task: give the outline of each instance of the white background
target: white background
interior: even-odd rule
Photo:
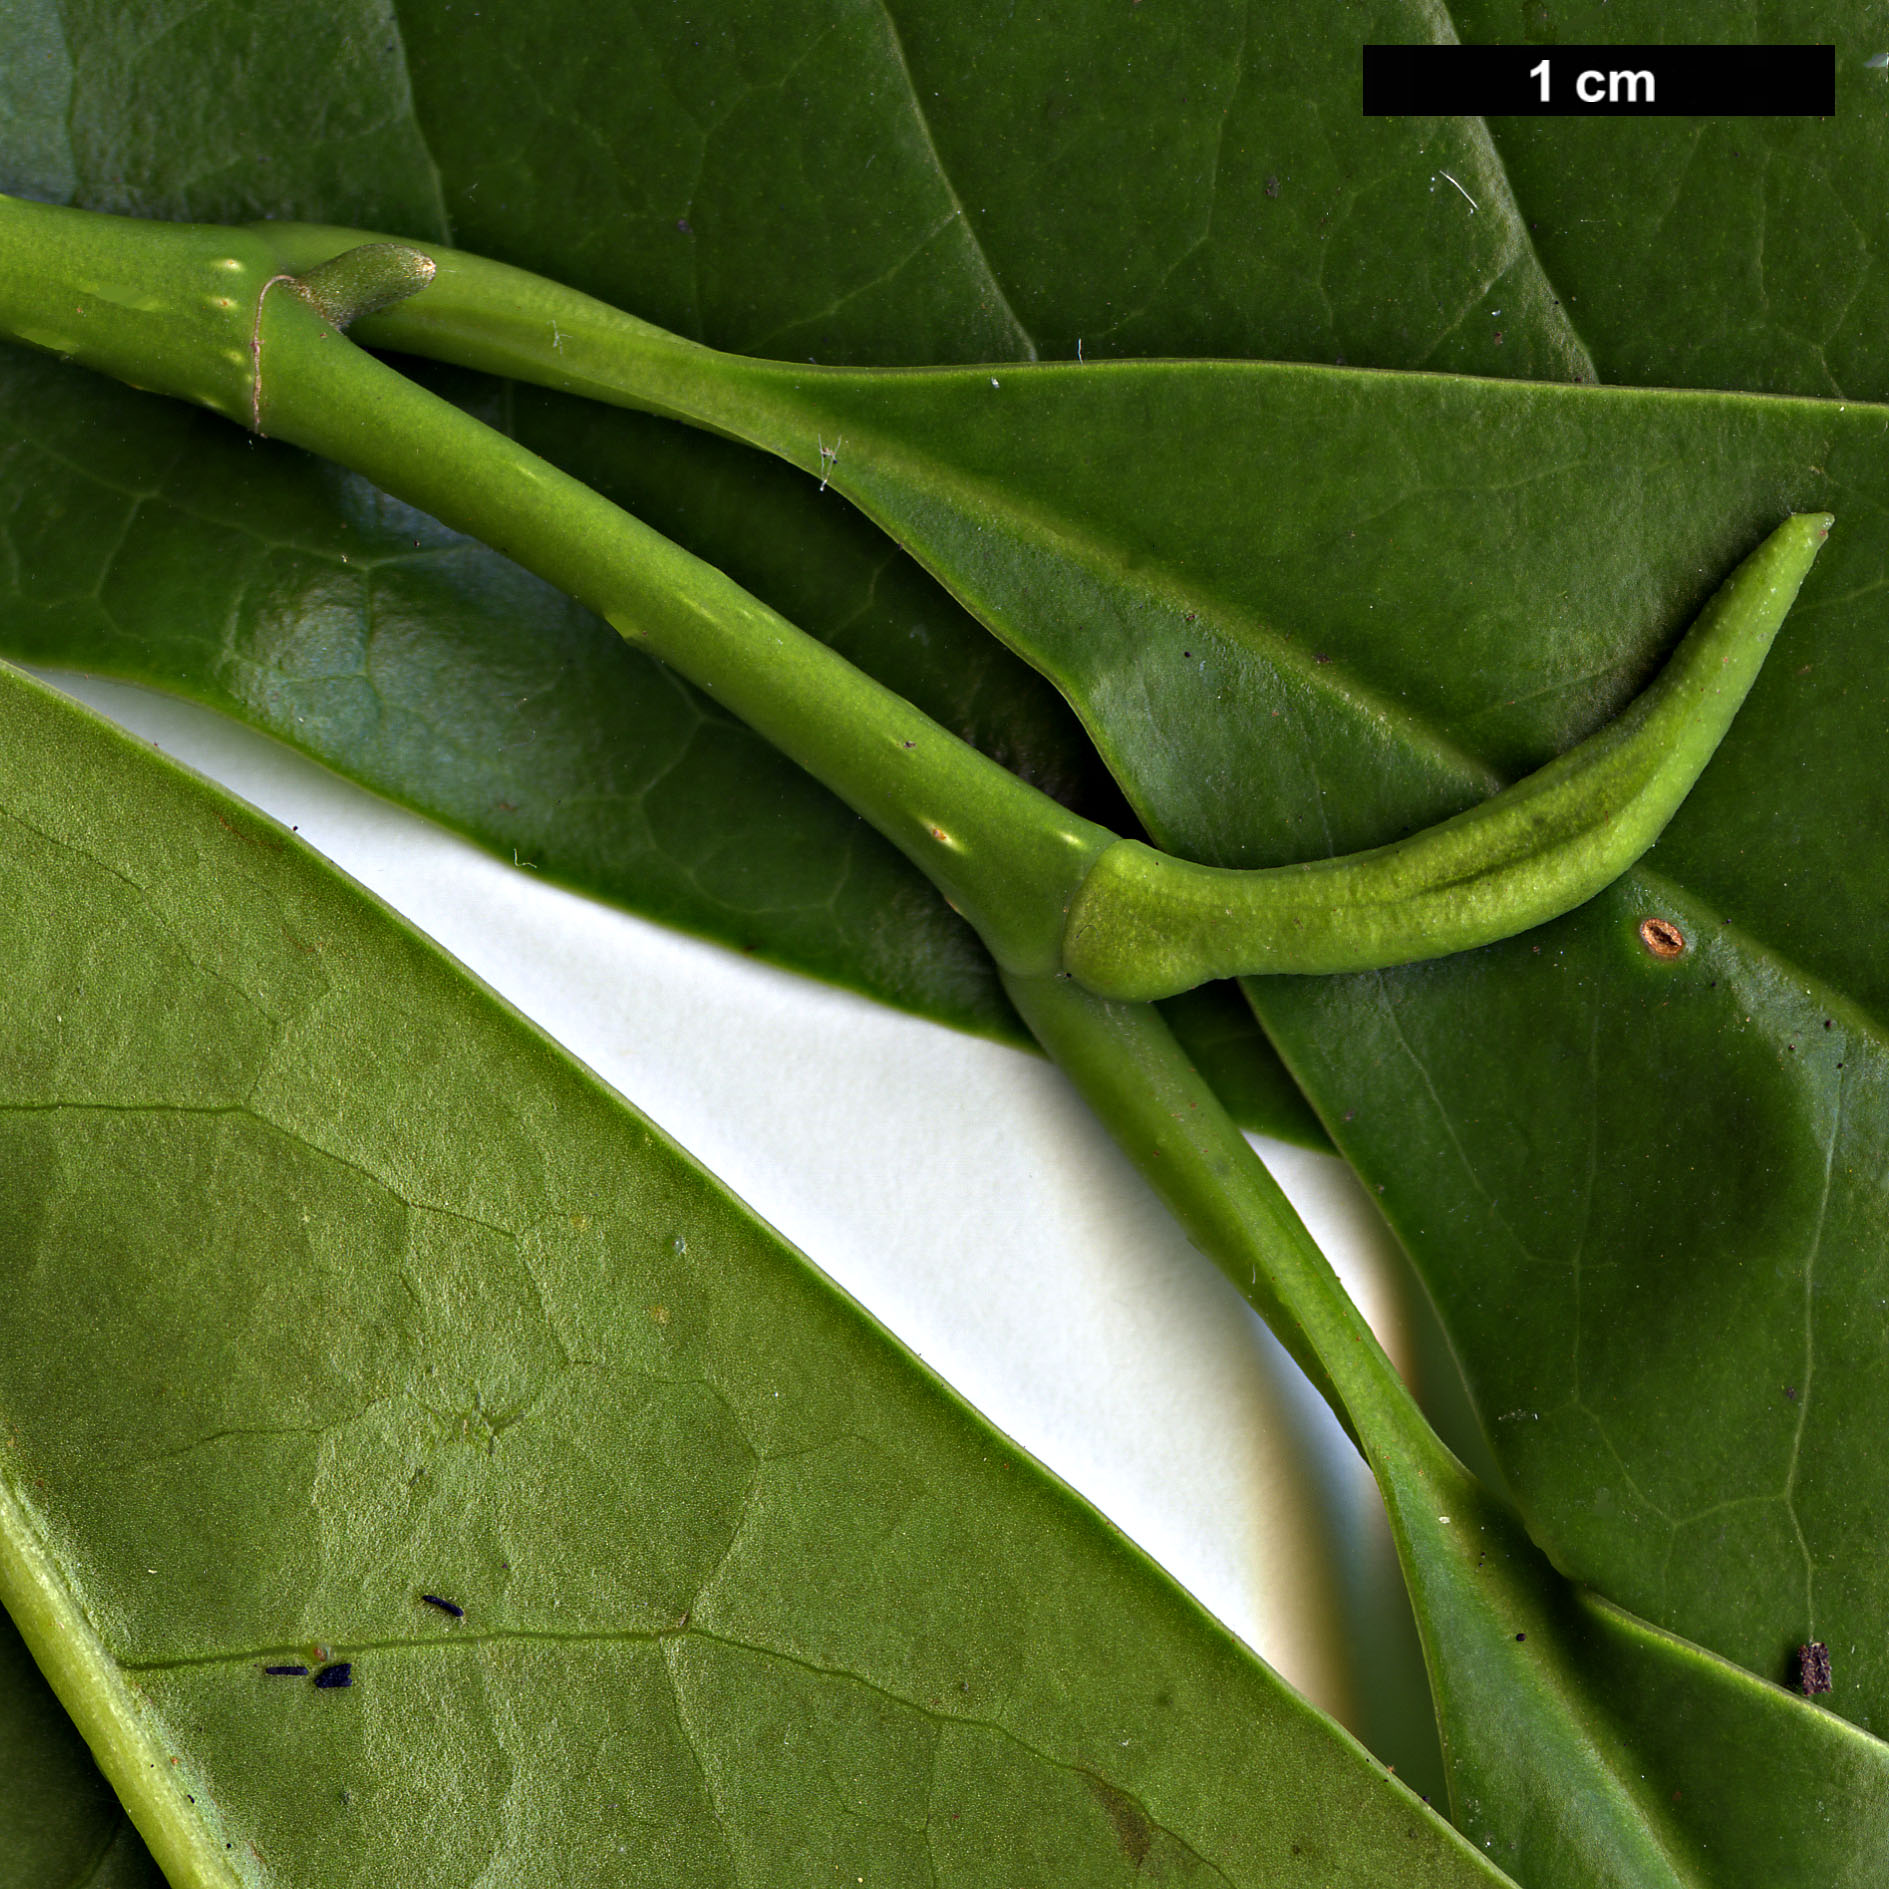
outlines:
[[[630,1099],[871,1310],[990,1419],[1079,1490],[1302,1691],[1355,1728],[1371,1675],[1345,1648],[1374,1642],[1394,1585],[1381,1507],[1349,1444],[1262,1325],[1180,1232],[1053,1069],[1038,1059],[918,1020],[549,887],[210,711],[125,685],[46,670],[47,679],[271,813],[418,925]],[[1389,1236],[1347,1168],[1333,1158],[1255,1141],[1392,1353],[1403,1344]]]

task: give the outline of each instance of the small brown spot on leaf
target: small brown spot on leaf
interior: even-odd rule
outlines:
[[[1643,920],[1637,930],[1646,949],[1656,958],[1667,961],[1675,959],[1683,954],[1687,945],[1686,938],[1677,925],[1665,918],[1650,917]]]

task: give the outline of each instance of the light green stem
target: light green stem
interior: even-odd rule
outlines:
[[[1228,871],[1183,862],[1074,816],[955,738],[723,576],[547,464],[364,354],[332,324],[354,319],[367,337],[664,411],[760,440],[805,370],[715,354],[527,273],[471,256],[312,227],[261,225],[245,231],[158,225],[0,199],[0,326],[142,385],[196,399],[334,459],[545,576],[677,668],[825,783],[910,856],[975,926],[1004,970],[1032,976],[1065,969],[1097,995],[1145,1001],[1232,974],[1343,971],[1405,963],[1490,943],[1569,911],[1609,884],[1658,836],[1729,727],[1831,523],[1826,514],[1788,519],[1721,590],[1656,683],[1617,720],[1528,779],[1441,825],[1377,851],[1261,871]]]
[[[1103,855],[1075,898],[1063,947],[1063,966],[1096,994],[1143,1001],[1170,996],[1216,978],[1273,973],[1329,973],[1386,967],[1484,946],[1559,916],[1602,891],[1658,839],[1731,725],[1833,521],[1827,513],[1791,517],[1727,580],[1654,684],[1617,719],[1533,775],[1452,819],[1380,849],[1271,870],[1227,870],[1196,865],[1126,840]],[[485,258],[435,248],[439,274],[429,290],[362,324],[360,339],[703,425],[774,453],[847,489],[846,473],[808,449],[822,382],[857,380],[859,372],[738,357],[688,342],[572,289]],[[272,224],[261,228],[285,266],[303,267],[362,240],[358,231]]]
[[[1067,979],[1009,977],[1005,985],[1021,1015],[1196,1243],[1259,1312],[1329,1401],[1376,1476],[1419,1627],[1436,1702],[1455,1819],[1462,1829],[1526,1833],[1503,1863],[1527,1882],[1559,1851],[1589,1860],[1608,1889],[1683,1889],[1682,1844],[1666,1831],[1641,1758],[1622,1745],[1582,1670],[1593,1654],[1585,1600],[1554,1573],[1513,1514],[1463,1467],[1436,1436],[1286,1196],[1191,1065],[1152,1006],[1099,1000]]]
[[[1149,1001],[1212,978],[1258,973],[1333,973],[1379,968],[1479,947],[1556,918],[1613,882],[1658,839],[1709,760],[1741,707],[1833,521],[1829,514],[1793,515],[1750,554],[1714,596],[1655,681],[1613,721],[1524,780],[1450,819],[1382,848],[1275,869],[1239,871],[1195,865],[1127,840],[1104,853],[1076,896],[1064,941],[1064,967],[1092,990]]]

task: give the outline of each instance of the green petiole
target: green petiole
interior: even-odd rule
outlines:
[[[1570,910],[1606,886],[1657,838],[1728,728],[1831,524],[1826,514],[1790,518],[1732,575],[1651,689],[1595,736],[1487,802],[1395,845],[1360,854],[1259,871],[1226,871],[1183,862],[1076,816],[963,743],[723,576],[538,458],[363,353],[336,325],[357,320],[364,337],[630,402],[754,437],[751,408],[788,398],[801,370],[714,354],[536,277],[473,257],[331,230],[265,225],[244,230],[162,225],[0,198],[0,329],[133,382],[190,399],[336,460],[555,582],[742,716],[904,850],[973,924],[1008,974],[1067,973],[1099,996],[1145,1001],[1225,975],[1356,970],[1439,956],[1496,941]]]
[[[1195,1242],[1264,1318],[1332,1405],[1377,1478],[1424,1644],[1457,1826],[1522,1883],[1569,1882],[1568,1859],[1579,1859],[1577,1880],[1622,1889],[1724,1889],[1749,1881],[1860,1882],[1874,1879],[1886,1856],[1875,1808],[1889,1796],[1889,1747],[1826,1712],[1612,1606],[1561,1577],[1529,1539],[1519,1518],[1465,1469],[1435,1435],[1289,1201],[1150,1005],[1099,1000],[1065,978],[1005,978],[1016,1008]],[[1756,1866],[1724,1854],[1718,1837],[1744,1813],[1726,1788],[1722,1749],[1786,1750],[1819,1787],[1803,1802],[1784,1800]]]
[[[1099,859],[1075,898],[1063,944],[1063,967],[1097,994],[1140,1000],[1162,999],[1215,978],[1270,973],[1329,973],[1390,966],[1479,947],[1557,917],[1601,891],[1653,844],[1714,752],[1741,704],[1833,520],[1817,513],[1788,519],[1727,581],[1655,683],[1612,723],[1541,770],[1464,814],[1382,849],[1277,869],[1238,871],[1201,867],[1125,840]],[[699,424],[773,452],[847,489],[845,471],[808,451],[808,399],[826,380],[858,378],[858,373],[733,356],[682,339],[568,287],[482,257],[435,248],[438,275],[426,294],[390,307],[362,325],[361,340]],[[270,225],[262,230],[285,266],[305,267],[363,240],[359,232],[308,225]]]

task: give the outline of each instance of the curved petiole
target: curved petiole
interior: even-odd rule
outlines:
[[[482,333],[502,368],[573,300],[592,309],[593,353],[612,337],[660,362],[710,353],[503,264],[376,239],[335,251],[348,232],[164,225],[0,198],[0,328],[142,386],[192,399],[331,458],[540,573],[697,683],[827,785],[910,857],[972,923],[1008,974],[1069,973],[1095,994],[1142,1001],[1232,974],[1343,971],[1405,963],[1493,942],[1567,912],[1605,887],[1659,835],[1730,725],[1831,523],[1826,514],[1790,518],[1732,575],[1651,689],[1595,736],[1491,800],[1391,847],[1297,866],[1237,872],[1189,864],[1074,815],[955,737],[726,578],[582,485],[361,351],[335,324],[360,320],[371,334],[471,358]]]
[[[1472,1477],[1434,1434],[1290,1203],[1151,1006],[1098,1000],[1067,979],[1011,977],[1005,983],[1020,1013],[1195,1242],[1256,1308],[1330,1401],[1376,1476],[1423,1641],[1457,1827],[1517,1880],[1546,1889],[1736,1889],[1753,1882],[1851,1883],[1879,1880],[1889,1854],[1878,1806],[1889,1799],[1889,1746],[1814,1705],[1611,1605],[1562,1577],[1532,1543],[1516,1513]],[[1726,1752],[1770,1751],[1816,1788],[1770,1795],[1756,1817]]]
[[[1065,968],[1092,991],[1145,1002],[1214,978],[1262,973],[1336,973],[1386,967],[1484,946],[1560,916],[1607,887],[1656,841],[1709,761],[1743,702],[1834,520],[1828,513],[1789,517],[1741,563],[1709,603],[1654,682],[1613,721],[1533,774],[1462,813],[1382,848],[1297,865],[1244,871],[1193,865],[1126,839],[1099,858],[1075,898],[1062,946]]]
[[[1077,895],[1063,945],[1063,966],[1095,993],[1144,1001],[1170,996],[1215,978],[1272,973],[1329,973],[1388,967],[1490,944],[1561,915],[1604,889],[1657,840],[1731,724],[1833,520],[1825,513],[1789,518],[1726,582],[1653,685],[1610,724],[1536,773],[1462,814],[1394,844],[1356,854],[1259,871],[1202,867],[1126,840],[1102,856]],[[465,252],[435,248],[439,274],[428,291],[367,321],[362,340],[696,423],[782,455],[825,480],[839,469],[807,457],[799,395],[842,371],[738,357],[688,341],[559,283]],[[267,225],[259,229],[286,265],[303,266],[363,240],[359,232],[309,225]]]

